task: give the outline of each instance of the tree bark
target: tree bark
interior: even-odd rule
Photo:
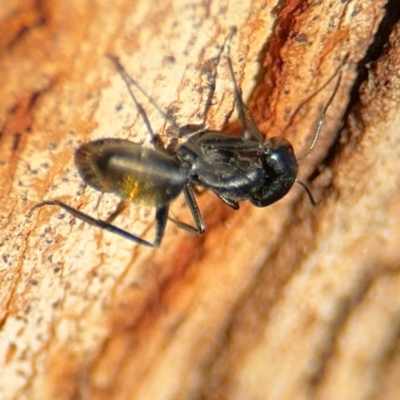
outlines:
[[[0,191],[1,255],[0,284],[0,398],[11,399],[393,399],[400,398],[399,369],[400,295],[400,198],[398,172],[400,164],[400,30],[398,5],[382,0],[264,2],[260,0],[198,3],[187,1],[144,2],[95,0],[50,2],[21,0],[1,7]],[[54,206],[29,211],[43,199],[58,199],[97,218],[105,219],[119,202],[117,197],[84,186],[74,164],[74,152],[81,143],[105,137],[125,138],[149,146],[149,136],[127,89],[107,54],[115,55],[154,101],[181,126],[201,123],[215,70],[215,88],[206,126],[214,130],[237,131],[237,124],[226,124],[234,108],[232,84],[226,62],[228,52],[233,61],[236,77],[260,129],[269,137],[282,136],[291,141],[298,157],[309,150],[323,109],[333,94],[316,147],[300,164],[298,179],[309,184],[318,205],[313,208],[298,185],[279,202],[263,210],[244,203],[234,212],[211,193],[202,191],[196,195],[208,229],[204,235],[193,236],[169,223],[160,248],[149,249],[83,223]],[[132,205],[114,222],[119,226],[151,241],[154,235],[154,209]],[[165,144],[177,132],[144,95],[137,94],[154,130]],[[190,215],[182,197],[172,205],[172,217],[190,222]],[[233,25],[238,32],[227,40]],[[227,41],[219,61],[215,61]]]

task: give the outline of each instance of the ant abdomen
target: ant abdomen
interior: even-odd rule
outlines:
[[[113,192],[126,201],[156,206],[167,204],[176,198],[182,191],[188,179],[188,172],[176,159],[165,152],[149,149],[127,140],[121,139],[106,138],[84,144],[76,151],[75,160],[80,176],[90,186],[102,192]]]

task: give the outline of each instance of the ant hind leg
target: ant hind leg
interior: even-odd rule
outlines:
[[[36,204],[30,211],[28,215],[29,217],[35,209],[45,206],[52,205],[59,207],[75,217],[91,225],[107,231],[118,235],[135,243],[149,247],[157,247],[160,243],[163,235],[168,213],[168,206],[166,210],[157,210],[156,215],[156,220],[157,224],[156,231],[156,238],[153,244],[141,238],[113,225],[106,221],[100,219],[96,219],[64,203],[57,200],[52,200],[50,201],[46,201]]]

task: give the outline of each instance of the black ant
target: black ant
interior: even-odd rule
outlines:
[[[199,186],[212,191],[224,202],[236,211],[239,207],[239,202],[248,200],[257,207],[265,207],[277,201],[286,195],[295,182],[301,185],[306,191],[311,201],[315,205],[314,199],[306,185],[296,179],[298,168],[298,164],[292,146],[289,141],[281,137],[273,137],[265,140],[258,129],[250,111],[243,101],[242,96],[237,84],[230,56],[226,57],[229,70],[233,84],[234,94],[238,117],[242,127],[242,135],[238,138],[227,135],[222,132],[204,129],[193,134],[173,151],[169,151],[163,147],[152,129],[146,114],[131,90],[131,85],[135,85],[143,93],[142,89],[127,73],[117,57],[109,56],[124,80],[136,106],[143,119],[149,133],[153,149],[146,148],[129,140],[108,138],[96,140],[83,145],[76,151],[75,157],[76,165],[83,180],[92,187],[103,192],[112,192],[118,194],[122,199],[117,208],[106,221],[94,218],[58,200],[44,201],[34,206],[32,210],[47,205],[56,205],[78,218],[92,225],[119,235],[136,243],[152,247],[156,247],[160,245],[168,218],[169,203],[183,193],[195,223],[195,227],[179,221],[172,220],[177,226],[193,233],[200,234],[205,231],[205,225],[194,195],[193,186]],[[156,210],[156,230],[155,239],[153,243],[110,224],[131,202],[153,206]],[[313,142],[304,158],[314,147],[321,129],[325,113],[333,98],[339,84],[339,80],[336,89],[325,106],[320,118]]]

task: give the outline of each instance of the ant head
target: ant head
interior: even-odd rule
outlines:
[[[261,165],[265,173],[265,178],[262,185],[258,187],[251,197],[250,202],[257,207],[265,207],[281,199],[290,189],[296,180],[298,167],[296,158],[291,144],[285,139],[281,137],[274,137],[266,140],[258,157]]]

